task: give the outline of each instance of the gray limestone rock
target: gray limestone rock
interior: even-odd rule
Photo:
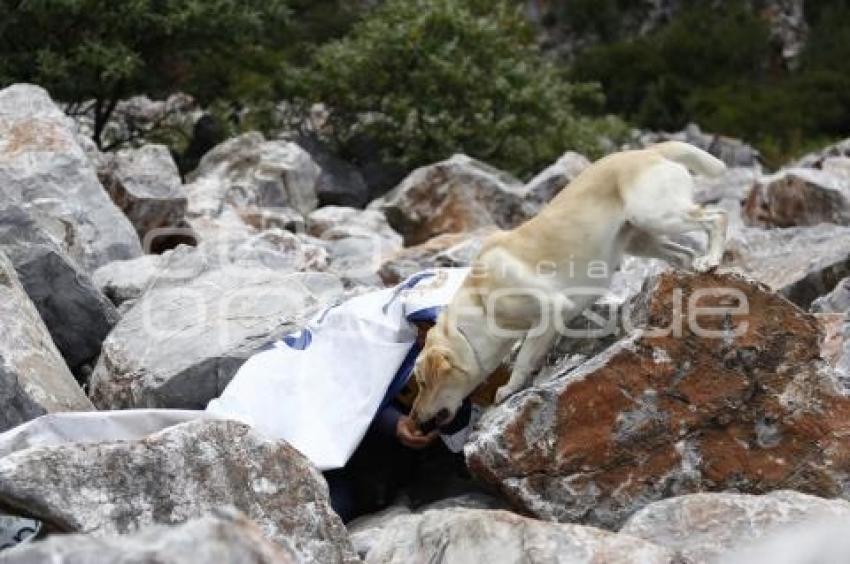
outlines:
[[[120,441],[32,448],[19,451],[0,459],[0,505],[44,521],[54,530],[91,534],[99,537],[136,532],[150,525],[175,525],[197,518],[220,506],[233,506],[257,524],[267,538],[285,547],[292,547],[303,561],[335,563],[356,561],[341,519],[329,507],[327,486],[322,477],[303,456],[284,442],[265,439],[245,425],[237,422],[200,420],[175,426],[138,441]]]

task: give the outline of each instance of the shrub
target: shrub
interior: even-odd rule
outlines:
[[[535,171],[569,148],[593,154],[599,151],[599,135],[620,131],[618,120],[583,118],[575,107],[599,106],[602,94],[594,85],[569,83],[560,71],[540,56],[533,32],[516,8],[505,2],[458,0],[389,0],[358,23],[346,37],[320,47],[309,70],[303,76],[303,95],[305,102],[322,101],[329,107],[331,132],[344,153],[354,140],[364,136],[380,144],[387,159],[410,167],[444,158],[455,152],[464,152],[521,175]]]

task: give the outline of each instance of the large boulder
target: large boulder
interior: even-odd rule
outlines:
[[[631,303],[627,336],[576,369],[541,386],[521,392],[485,414],[465,450],[468,465],[474,474],[499,488],[520,509],[541,518],[618,528],[629,516],[653,501],[693,492],[735,490],[744,493],[763,493],[778,489],[793,489],[827,497],[850,496],[850,397],[843,395],[831,369],[819,357],[819,327],[816,319],[754,281],[733,273],[692,275],[669,271],[649,280],[642,294]]]
[[[526,214],[532,216],[550,201],[592,163],[585,156],[569,150],[561,156],[557,161],[545,169],[529,181],[525,186]]]
[[[234,242],[232,246],[202,246],[187,252],[179,249],[162,258],[152,279],[147,281],[146,290],[124,315],[105,341],[102,354],[91,379],[91,396],[96,406],[110,409],[136,407],[204,408],[211,398],[218,397],[242,363],[258,348],[291,331],[320,305],[341,295],[342,287],[337,277],[327,273],[297,272],[309,264],[314,248],[304,244],[293,234],[277,230],[266,232],[250,240]]]
[[[441,234],[465,232],[493,225],[504,228],[513,227],[527,217],[523,208],[525,187],[513,177],[486,164],[464,155],[455,155],[450,159],[415,170],[396,187],[382,198],[369,205],[384,211],[391,226],[403,236],[406,245],[417,245]]]
[[[111,262],[97,269],[92,276],[92,280],[98,289],[117,307],[134,301],[140,297],[156,278],[162,264],[169,264],[171,253],[186,254],[191,253],[191,248],[186,246],[180,246],[161,255],[144,255],[135,259]]]
[[[36,307],[58,349],[73,372],[79,373],[84,367],[97,360],[103,341],[118,319],[118,314],[112,304],[98,289],[89,276],[63,249],[54,236],[21,207],[0,208],[0,247],[13,263],[21,283]]]
[[[190,182],[185,187],[188,197],[188,220],[203,240],[215,235],[217,225],[223,222],[225,231],[243,228],[255,232],[254,226],[240,225],[243,214],[255,218],[259,213],[291,208],[303,215],[317,208],[318,202],[316,191],[321,170],[307,152],[295,143],[281,140],[266,140],[260,133],[251,132],[228,140],[214,148],[202,158],[198,167],[188,178]]]
[[[9,508],[44,521],[54,530],[100,536],[133,533],[151,524],[178,524],[201,516],[218,507],[232,505],[260,526],[266,537],[286,547],[292,547],[304,561],[333,563],[354,561],[354,554],[342,522],[329,506],[327,486],[322,477],[303,456],[283,441],[266,440],[246,425],[231,421],[200,420],[175,426],[138,441],[120,441],[85,444],[76,443],[20,450],[0,459],[0,507]]]
[[[759,496],[730,493],[708,493],[687,495],[653,503],[632,516],[620,532],[674,550],[683,562],[697,564],[722,561],[731,552],[793,525],[838,518],[850,519],[850,503],[843,500],[829,500],[792,491],[778,491]]]
[[[841,225],[850,225],[850,179],[821,170],[800,168],[795,168],[780,172],[755,183],[746,201],[743,212],[749,224],[764,227],[778,227],[809,226],[824,223],[833,223]]]
[[[848,138],[802,157],[795,162],[794,166],[799,167],[822,168],[824,163],[829,159],[837,157],[850,157],[850,138]]]
[[[307,243],[306,239],[278,229],[271,229],[243,239],[230,239],[219,245],[203,244],[196,248],[184,245],[168,250],[160,255],[145,255],[135,259],[112,262],[96,270],[92,277],[97,288],[117,306],[125,310],[140,297],[162,277],[171,277],[170,270],[178,269],[178,277],[191,277],[191,272],[198,272],[203,261],[208,261],[214,266],[225,260],[239,262],[256,261],[268,267],[290,271],[328,270],[328,260],[324,249]],[[183,266],[188,268],[179,275]]]
[[[827,294],[818,298],[812,302],[811,311],[819,313],[846,313],[850,312],[850,276],[842,280]]]
[[[70,535],[52,536],[44,541],[24,546],[3,555],[3,562],[7,564],[40,564],[46,562],[57,564],[113,564],[117,562],[131,562],[135,564],[194,564],[198,562],[240,564],[294,564],[300,560],[294,550],[271,542],[264,537],[261,529],[237,511],[217,508],[208,514],[176,526],[151,526],[129,535],[106,537],[91,535]]]
[[[329,253],[329,271],[341,276],[357,280],[375,280],[380,283],[377,274],[384,260],[401,250],[403,244],[402,237],[390,227],[384,214],[375,209],[363,210],[354,208],[337,206],[325,206],[310,213],[306,219],[306,228],[309,235],[323,241]]]
[[[743,227],[732,230],[726,246],[725,264],[765,284],[774,291],[780,292],[801,307],[808,308],[815,299],[830,292],[840,280],[850,275],[850,228],[829,224],[823,224],[811,227],[796,227],[770,230]]]
[[[579,316],[571,321],[568,326],[569,332],[560,336],[554,343],[533,380],[537,386],[565,374],[578,367],[616,342],[621,334],[618,322],[624,312],[624,308],[634,297],[638,295],[647,279],[671,269],[667,263],[658,259],[651,259],[627,256],[613,275],[607,292]]]
[[[750,167],[759,166],[761,158],[760,151],[738,139],[702,131],[698,125],[691,123],[685,127],[682,131],[674,133],[637,131],[634,140],[624,148],[640,148],[671,140],[682,141],[698,147],[712,154],[723,161],[729,167]]]
[[[428,562],[434,564],[449,564],[458,562],[486,562],[490,564],[536,563],[579,564],[603,563],[610,564],[667,564],[673,561],[673,552],[648,542],[632,537],[585,526],[550,523],[526,518],[509,512],[474,509],[448,509],[428,511],[420,515],[398,516],[387,526],[364,559],[370,564],[391,564],[405,562]]]
[[[846,180],[850,180],[850,157],[846,156],[839,156],[835,157],[826,157],[820,165],[820,169],[830,174],[838,176]]]
[[[36,309],[25,292],[18,279],[12,263],[0,251],[0,357],[0,432],[49,412],[91,410],[92,406],[74,379],[55,346]]]
[[[53,102],[43,89],[29,85],[15,85],[0,91],[0,199],[8,206],[26,207],[37,220],[62,224],[60,240],[64,249],[87,273],[110,261],[132,258],[141,255],[141,245],[132,225],[110,199],[98,180],[95,170],[76,139],[73,124]]]
[[[115,203],[131,221],[143,243],[147,235],[156,229],[166,227],[175,227],[183,220],[187,206],[187,199],[178,169],[168,148],[162,145],[145,145],[136,149],[125,149],[104,158],[104,162],[98,171],[99,178]]]
[[[716,204],[724,200],[729,199],[743,202],[747,199],[754,185],[759,179],[761,174],[759,167],[732,167],[725,170],[721,175],[714,177],[700,175],[695,177],[694,194],[694,200],[701,204]]]
[[[434,510],[459,509],[498,510],[508,510],[509,506],[503,499],[480,491],[470,491],[470,492],[446,498],[414,508],[405,503],[404,495],[394,504],[376,513],[362,516],[351,521],[346,524],[353,545],[358,555],[364,558],[380,540],[385,533],[394,527],[399,517],[423,513]]]
[[[818,520],[784,528],[758,541],[752,545],[724,555],[722,564],[818,564],[841,563],[850,561],[850,538],[847,534],[850,519],[844,518]]]
[[[321,169],[320,175],[316,186],[316,190],[319,206],[339,206],[359,208],[365,207],[372,198],[371,191],[360,171],[354,166],[338,157],[326,146],[313,136],[302,136],[295,140],[301,148],[307,151]]]

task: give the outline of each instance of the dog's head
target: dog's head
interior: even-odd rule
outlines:
[[[438,323],[428,334],[422,351],[419,355],[414,367],[414,376],[419,390],[410,415],[420,427],[444,426],[453,420],[463,401],[479,384],[474,365],[470,365],[467,355],[457,352],[460,344],[456,342],[458,335],[447,331],[443,324]]]

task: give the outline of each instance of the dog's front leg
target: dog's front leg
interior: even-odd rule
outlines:
[[[525,388],[534,370],[540,365],[556,339],[557,333],[554,324],[543,333],[535,336],[526,337],[518,353],[509,381],[497,390],[494,401],[498,404],[517,392]]]

